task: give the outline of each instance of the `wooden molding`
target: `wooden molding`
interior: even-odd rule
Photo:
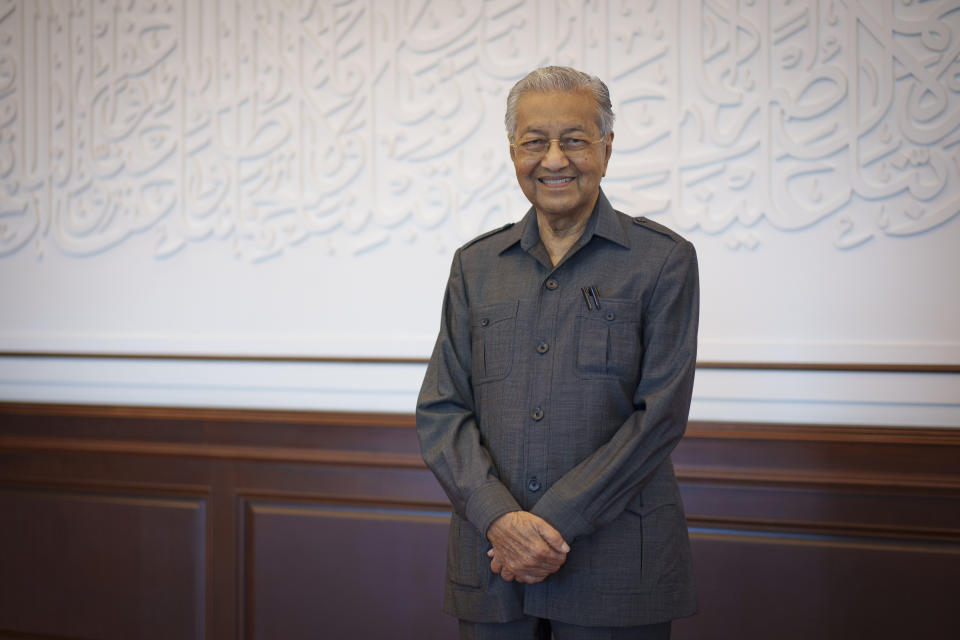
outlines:
[[[105,454],[140,456],[154,456],[259,462],[315,464],[338,466],[421,469],[426,467],[419,455],[370,451],[327,450],[298,448],[238,446],[189,443],[147,442],[120,440],[107,440],[10,436],[0,436],[0,451]]]
[[[146,419],[255,423],[279,423],[319,425],[415,428],[415,417],[414,413],[394,413],[223,408],[210,408],[10,402],[0,402],[0,416],[7,415],[97,418]],[[749,439],[754,440],[807,440],[812,441],[929,444],[948,446],[960,446],[960,428],[940,427],[899,427],[868,425],[829,425],[819,424],[703,421],[693,420],[688,423],[685,438]]]
[[[960,446],[960,428],[938,427],[898,427],[867,425],[835,425],[784,423],[759,423],[704,421],[689,421],[685,437],[692,438],[809,441],[862,443],[931,444],[943,446]]]
[[[266,355],[179,353],[86,352],[74,351],[0,351],[0,357],[39,358],[113,359],[128,360],[167,360],[190,361],[264,362],[317,363],[350,364],[426,364],[429,359],[421,357],[402,357],[320,356]]]
[[[920,490],[931,489],[955,491],[960,498],[960,474],[952,477],[933,474],[926,475],[891,472],[887,473],[823,472],[814,474],[809,471],[793,472],[772,469],[752,470],[744,470],[724,468],[678,466],[676,470],[678,479],[683,482],[694,482],[731,483],[746,485],[790,487],[811,486],[843,488],[862,490],[881,488],[887,489]]]
[[[199,459],[405,469],[426,469],[416,449],[414,435],[401,437],[410,444],[406,451],[379,449],[375,435],[415,429],[415,416],[408,414],[177,408],[157,407],[18,403],[0,403],[0,421],[5,416],[60,423],[58,430],[38,434],[28,427],[0,433],[0,451],[173,457]],[[960,452],[944,451],[960,448],[960,428],[740,423],[692,421],[675,460],[678,477],[685,482],[753,486],[840,487],[865,491],[881,487],[891,490],[926,490],[960,492]],[[301,447],[270,440],[269,431],[257,430],[266,440],[250,441],[232,435],[231,424],[270,428],[270,424],[295,429],[300,433],[326,433],[325,427],[366,434],[358,447],[335,442],[304,441]],[[862,467],[848,446],[931,447],[940,462],[936,469],[912,466],[892,468],[881,463]],[[786,468],[779,462],[766,460],[762,456],[802,446],[846,446],[844,462],[816,468],[803,464]],[[229,436],[216,440],[178,439],[163,423],[182,424],[190,433],[205,432],[203,425],[218,424]],[[75,433],[69,421],[78,419],[97,423],[119,421],[111,432]],[[742,461],[732,456],[752,442],[761,456]],[[709,455],[683,455],[684,449],[701,448],[709,445]],[[148,433],[135,430],[143,421],[161,425]]]
[[[698,361],[697,369],[788,371],[843,372],[874,372],[897,373],[960,373],[960,364],[900,363],[855,363],[778,362]]]
[[[738,532],[783,534],[793,536],[809,536],[839,538],[857,538],[867,541],[879,541],[882,545],[894,540],[899,544],[951,543],[947,546],[942,544],[932,548],[943,553],[960,554],[960,529],[914,526],[882,525],[821,520],[778,519],[763,517],[710,516],[687,514],[688,525],[692,528],[704,530],[698,534],[734,535]],[[834,545],[838,541],[832,540],[829,544]]]
[[[348,412],[328,411],[254,409],[170,407],[123,405],[104,405],[0,402],[0,416],[7,414],[13,415],[100,418],[183,420],[254,423],[288,423],[310,425],[328,425],[390,427],[400,427],[407,428],[415,426],[415,416],[411,413]]]
[[[98,352],[48,351],[0,351],[0,358],[64,358],[87,359],[152,360],[230,362],[277,362],[331,364],[425,365],[430,361],[424,357],[326,356],[265,355],[165,353]],[[767,361],[698,361],[697,369],[832,372],[941,373],[950,374],[960,373],[960,363],[935,364],[930,363],[787,362]]]

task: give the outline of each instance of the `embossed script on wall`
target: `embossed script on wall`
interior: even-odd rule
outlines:
[[[393,241],[447,247],[522,213],[501,124],[506,90],[527,71],[542,64],[569,64],[598,74],[610,84],[617,114],[615,155],[604,187],[617,205],[633,214],[662,215],[680,231],[701,231],[734,248],[756,246],[763,233],[793,232],[829,224],[835,247],[852,248],[876,238],[902,238],[936,229],[960,213],[960,4],[955,0],[714,0],[589,2],[494,0],[0,0],[0,258],[27,251],[89,256],[146,235],[157,258],[208,242],[229,242],[240,259],[261,260],[292,251],[306,238],[320,237],[333,251],[364,252]]]

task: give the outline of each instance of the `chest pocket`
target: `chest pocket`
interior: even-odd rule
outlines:
[[[510,302],[479,307],[471,311],[472,365],[472,373],[475,384],[480,384],[504,378],[509,374],[513,358],[518,302]]]
[[[630,379],[638,373],[642,354],[640,305],[632,300],[602,299],[600,310],[582,310],[576,320],[576,374],[582,378],[614,377]]]

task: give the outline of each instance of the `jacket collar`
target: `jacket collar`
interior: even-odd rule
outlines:
[[[630,247],[629,240],[619,218],[601,189],[597,201],[581,237],[576,243],[575,248],[583,247],[595,236],[599,236],[626,248]],[[518,243],[523,250],[529,253],[541,243],[535,207],[531,207],[519,223],[508,229],[498,238],[501,243],[498,253],[502,253],[511,247]]]

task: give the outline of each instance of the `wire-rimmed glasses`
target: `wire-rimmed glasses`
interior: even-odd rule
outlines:
[[[586,156],[591,146],[606,141],[606,135],[596,140],[588,140],[575,135],[549,139],[541,137],[522,138],[519,142],[510,145],[523,159],[539,159],[546,155],[552,144],[556,142],[561,152],[571,159],[577,159]]]

